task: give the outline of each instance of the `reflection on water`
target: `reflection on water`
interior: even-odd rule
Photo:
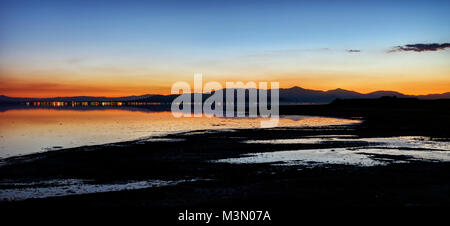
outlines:
[[[148,108],[143,110],[112,108],[80,108],[84,110],[65,108],[30,108],[24,107],[20,109],[4,109],[0,113],[0,157],[4,157],[37,152],[53,149],[66,148],[87,145],[100,144],[130,140],[146,137],[162,135],[169,133],[194,130],[240,128],[259,128],[261,120],[269,120],[258,118],[254,119],[246,118],[217,118],[213,117],[189,118],[174,118],[170,112],[164,111],[153,111]],[[299,116],[294,119],[282,117],[279,123],[279,127],[302,126],[320,126],[346,124],[359,122],[354,120],[318,117]]]
[[[249,140],[244,142],[250,144],[317,144],[331,142],[339,143],[346,142],[368,142],[362,147],[330,148],[310,149],[287,151],[281,151],[251,154],[247,154],[237,158],[222,159],[214,162],[231,163],[272,163],[280,165],[297,165],[334,164],[344,164],[366,166],[383,165],[395,162],[405,162],[417,160],[440,161],[450,161],[450,142],[446,141],[435,141],[425,137],[413,137],[409,136],[399,137],[371,138],[363,138],[357,139],[352,136],[329,135],[292,139],[260,140]]]
[[[339,142],[367,142],[369,146],[374,147],[374,146],[394,148],[420,148],[425,149],[450,150],[450,142],[439,141],[431,140],[430,138],[418,136],[385,137],[367,138],[358,138],[354,135],[320,135],[316,136],[306,136],[301,138],[289,139],[258,140],[250,140],[244,141],[244,143],[255,144],[311,144]]]
[[[368,166],[383,164],[383,162],[372,159],[365,155],[356,155],[351,151],[345,148],[336,148],[332,149],[309,149],[294,151],[282,151],[251,154],[247,154],[239,158],[232,158],[219,160],[215,162],[228,163],[275,163],[279,165],[297,165],[295,164],[303,165],[324,164],[350,164]]]

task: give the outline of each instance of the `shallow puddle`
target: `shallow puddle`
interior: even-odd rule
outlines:
[[[405,162],[417,160],[434,161],[450,161],[450,142],[446,141],[435,141],[425,137],[411,137],[407,136],[401,137],[373,138],[364,138],[356,139],[351,135],[318,135],[313,136],[291,139],[257,140],[252,140],[244,141],[245,143],[254,144],[317,144],[328,142],[368,142],[364,147],[331,148],[317,149],[307,149],[288,151],[282,151],[247,154],[237,158],[222,159],[214,162],[243,164],[244,163],[272,163],[280,165],[337,164],[366,166],[383,165],[397,162]]]
[[[10,201],[15,200],[21,200],[33,198],[42,198],[62,196],[86,194],[95,193],[142,189],[156,187],[176,185],[176,184],[189,181],[195,181],[193,180],[182,180],[172,181],[154,180],[134,181],[130,181],[122,183],[108,184],[99,184],[91,183],[87,180],[71,179],[65,179],[61,180],[51,180],[31,182],[27,183],[21,182],[14,182],[6,181],[0,182],[1,189],[0,190],[0,200],[6,200]]]

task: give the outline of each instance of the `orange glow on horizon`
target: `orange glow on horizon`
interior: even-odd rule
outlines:
[[[396,91],[404,94],[415,95],[438,94],[450,92],[450,80],[448,68],[435,68],[426,72],[410,70],[405,72],[388,70],[379,72],[341,71],[303,71],[278,73],[274,72],[265,73],[253,72],[236,72],[229,75],[209,72],[203,74],[203,85],[208,82],[215,81],[221,83],[224,88],[227,81],[232,82],[241,81],[245,83],[249,81],[279,82],[279,88],[290,88],[296,86],[308,89],[327,91],[339,88],[362,93],[368,93],[383,90]],[[16,71],[0,70],[0,94],[12,97],[34,97],[39,98],[81,96],[116,97],[151,94],[157,94],[166,95],[171,94],[171,87],[175,82],[182,81],[189,83],[193,90],[193,73],[173,73],[163,76],[134,76],[116,75],[112,76],[100,75],[94,76],[52,75],[20,73]]]
[[[150,84],[148,87],[142,86],[105,86],[92,84],[88,86],[84,85],[46,84],[40,83],[19,84],[11,85],[0,84],[0,95],[15,97],[29,97],[42,98],[59,97],[82,96],[113,97],[118,97],[138,95],[153,94],[170,95],[171,85],[152,87]],[[362,93],[368,93],[383,90],[396,91],[404,94],[415,95],[438,94],[449,92],[450,81],[435,82],[431,81],[417,82],[411,82],[402,84],[394,83],[384,83],[375,81],[368,85],[357,83],[349,83],[345,84],[339,82],[323,84],[311,81],[280,81],[280,88],[290,88],[296,86],[306,89],[320,90],[325,91],[339,88]]]

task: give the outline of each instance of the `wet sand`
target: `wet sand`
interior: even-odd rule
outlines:
[[[260,130],[201,131],[169,135],[162,138],[104,145],[83,147],[10,158],[3,160],[0,175],[3,182],[9,181],[9,184],[2,183],[2,189],[15,188],[13,182],[32,182],[50,180],[77,179],[87,180],[92,184],[120,184],[146,180],[181,181],[175,185],[143,188],[132,190],[36,199],[29,199],[22,201],[5,201],[0,204],[4,207],[45,206],[144,207],[264,207],[269,208],[281,207],[289,203],[300,207],[367,206],[405,206],[450,205],[450,162],[420,159],[405,155],[371,154],[367,157],[387,164],[368,166],[357,164],[338,164],[323,162],[304,162],[300,164],[283,165],[276,162],[249,164],[236,164],[216,161],[231,158],[239,158],[244,154],[281,151],[293,151],[313,149],[364,148],[368,142],[337,142],[264,144],[243,142],[252,139],[296,138],[304,136],[324,136],[329,137],[347,135],[357,136],[357,125],[321,128],[283,128]]]

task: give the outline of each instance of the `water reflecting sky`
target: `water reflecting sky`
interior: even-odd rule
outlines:
[[[22,108],[20,109],[4,109],[0,113],[0,157],[5,157],[44,151],[50,149],[64,148],[131,140],[151,136],[163,135],[169,133],[193,130],[239,128],[259,128],[261,120],[267,119],[200,117],[202,118],[174,118],[171,112],[165,111],[143,111],[124,108],[96,108],[83,110],[52,108]],[[356,123],[356,120],[304,116],[296,117],[282,117],[279,122],[279,127],[294,126],[317,126]]]

